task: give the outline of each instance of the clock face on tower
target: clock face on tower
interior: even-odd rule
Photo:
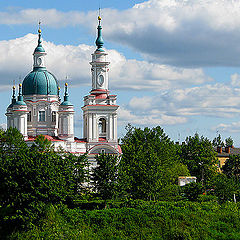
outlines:
[[[104,82],[104,78],[103,75],[100,75],[98,78],[98,85],[101,86],[102,86]]]

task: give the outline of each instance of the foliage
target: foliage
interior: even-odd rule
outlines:
[[[224,141],[223,143],[220,133],[218,136],[213,139],[212,144],[214,147],[223,147],[224,145]]]
[[[117,184],[118,164],[119,161],[118,156],[115,156],[110,154],[106,154],[102,153],[104,154],[100,154],[95,157],[97,165],[93,170],[92,176],[93,186],[94,190],[96,191],[98,196],[99,196],[103,199],[112,199],[115,193]]]
[[[231,136],[225,139],[225,146],[229,147],[233,146],[234,142],[232,138],[231,137]]]
[[[200,183],[196,183],[192,182],[192,183],[187,184],[181,188],[183,188],[183,190],[184,194],[187,199],[191,201],[197,201],[199,197],[199,195],[204,193],[204,190],[201,184]]]
[[[62,202],[68,204],[72,202],[74,198],[79,197],[81,185],[85,180],[86,174],[86,160],[85,156],[78,157],[69,153],[55,152],[48,141],[43,136],[39,136],[31,147],[28,147],[24,141],[21,134],[15,129],[10,128],[1,136],[0,155],[0,207],[1,205],[0,213],[2,224],[7,222],[22,224],[28,223],[38,218],[46,204],[52,203],[54,204]]]
[[[228,201],[233,201],[234,197],[234,193],[236,195],[237,201],[240,201],[240,184],[235,182],[234,179],[230,178],[227,178],[226,175],[222,174],[218,174],[213,180],[214,193],[218,198],[218,200],[220,203]]]
[[[239,184],[240,168],[240,156],[239,154],[237,155],[230,155],[228,159],[226,161],[222,168],[224,174],[230,178],[234,178]]]
[[[142,129],[140,128],[135,128],[130,125],[128,125],[126,129],[127,131],[126,135],[121,140],[123,145],[121,145],[123,153],[119,169],[119,182],[121,189],[125,190],[126,197],[137,199],[158,199],[161,194],[161,191],[169,184],[175,184],[179,175],[188,175],[188,169],[179,160],[176,154],[176,148],[174,144],[159,126],[151,129],[147,128]]]
[[[197,177],[197,181],[200,182],[200,181],[204,184],[212,178],[216,173],[217,166],[217,162],[216,153],[215,153],[211,143],[208,139],[202,136],[200,137],[197,133],[192,137],[190,136],[186,138],[186,144],[182,146],[180,156],[184,164],[187,165],[191,175]]]
[[[124,239],[128,240],[133,239],[188,239],[192,240],[205,239],[240,239],[240,221],[239,212],[240,208],[239,204],[230,203],[221,205],[215,202],[205,202],[201,203],[195,202],[159,202],[129,201],[126,206],[91,211],[77,208],[72,209],[62,206],[57,206],[51,205],[46,209],[46,213],[39,223],[30,230],[26,232],[15,232],[10,239],[43,239],[47,240],[60,239],[69,239],[73,240],[82,239]]]

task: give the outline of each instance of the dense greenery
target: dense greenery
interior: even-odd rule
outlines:
[[[207,239],[240,239],[240,220],[239,216],[240,206],[239,204],[230,203],[221,205],[215,202],[166,202],[159,202],[151,201],[147,202],[139,201],[130,201],[120,204],[116,204],[110,208],[98,210],[87,210],[78,208],[70,209],[66,207],[49,206],[44,217],[31,230],[24,232],[18,232],[12,235],[12,239],[42,239],[46,240],[65,239],[73,240],[84,239],[172,239],[190,239],[194,240]]]
[[[96,156],[97,167],[91,169],[88,165],[86,156],[76,156],[61,150],[55,151],[51,143],[43,136],[39,136],[31,146],[27,145],[22,136],[16,129],[0,130],[0,233],[1,239],[167,239],[239,239],[239,225],[240,217],[239,213],[240,189],[239,177],[240,171],[240,155],[230,156],[221,172],[217,169],[217,157],[210,140],[197,134],[187,137],[183,145],[176,144],[166,135],[161,127],[141,129],[128,125],[126,134],[121,140],[122,154],[121,159],[117,156],[102,154]],[[189,184],[180,188],[177,183],[179,176],[191,176],[197,176],[197,183]],[[222,144],[221,135],[213,141],[218,146]],[[227,139],[226,145],[232,144],[231,139]]]
[[[163,196],[171,195],[176,193],[176,185],[178,176],[186,176],[190,174],[187,168],[180,160],[177,154],[177,149],[174,144],[164,132],[162,128],[158,127],[150,129],[148,128],[141,129],[132,127],[131,125],[127,125],[127,132],[125,136],[122,140],[122,146],[123,155],[120,164],[120,181],[128,197],[135,199],[140,199],[151,200],[159,199]]]
[[[200,137],[197,133],[192,137],[190,136],[186,138],[186,142],[181,148],[180,156],[184,164],[186,164],[190,172],[191,176],[196,176],[199,182],[200,181],[201,181],[203,185],[207,182],[211,181],[212,177],[216,174],[217,170],[217,161],[216,154],[213,148],[210,140],[202,136]]]
[[[73,200],[81,197],[81,184],[86,181],[85,177],[87,176],[86,169],[86,157],[82,156],[78,157],[68,153],[56,152],[52,148],[51,143],[42,136],[38,137],[33,145],[28,147],[21,134],[15,129],[10,128],[6,132],[1,134],[0,147],[0,207],[1,205],[0,217],[1,225],[7,227],[26,225],[35,220],[42,214],[44,207],[48,204],[65,203],[70,205]]]

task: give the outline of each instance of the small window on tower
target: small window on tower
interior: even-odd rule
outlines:
[[[56,122],[56,111],[53,111],[52,114],[52,122]]]
[[[45,111],[39,111],[39,122],[45,122],[46,121],[45,118]]]
[[[98,122],[98,129],[99,137],[101,138],[105,138],[106,136],[106,119],[102,118],[100,118]]]
[[[31,122],[31,111],[29,111],[27,115],[27,121],[30,122]]]

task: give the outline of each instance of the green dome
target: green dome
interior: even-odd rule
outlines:
[[[34,68],[34,70],[27,75],[24,80],[22,86],[23,84],[23,95],[31,95],[35,94],[42,95],[57,95],[58,93],[58,85],[56,77],[52,74],[45,69],[47,68]]]

